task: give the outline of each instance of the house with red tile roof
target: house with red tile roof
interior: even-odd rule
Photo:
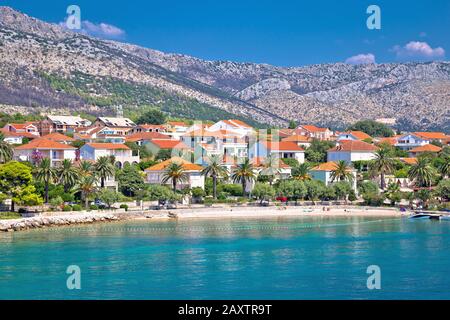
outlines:
[[[431,141],[429,142],[436,141],[440,143],[444,143],[445,144],[448,139],[448,137],[445,133],[441,132],[414,132],[414,135],[418,136],[422,138]]]
[[[249,151],[249,155],[250,159],[259,158],[265,158],[269,155],[275,156],[280,159],[290,159],[288,158],[296,159],[299,163],[303,163],[305,160],[305,152],[303,148],[299,146],[295,143],[290,141],[259,141],[251,146]]]
[[[146,176],[146,182],[150,184],[163,184],[164,176],[165,171],[171,163],[175,163],[181,165],[188,177],[186,181],[182,182],[178,182],[177,187],[180,190],[186,187],[192,188],[197,187],[204,189],[205,177],[201,173],[203,167],[199,165],[190,162],[180,157],[171,157],[173,158],[164,161],[148,168],[145,170]],[[170,180],[164,183],[172,187],[172,181]]]
[[[14,159],[21,161],[28,161],[32,163],[37,163],[43,158],[49,158],[52,166],[58,166],[64,159],[68,159],[74,161],[77,159],[77,148],[70,145],[47,139],[43,138],[37,138],[26,144],[14,148]]]
[[[409,151],[409,150],[429,144],[434,141],[440,142],[441,143],[446,144],[448,140],[448,136],[441,132],[415,132],[400,136],[397,140],[395,146],[400,148],[400,149]]]
[[[140,162],[140,157],[138,153],[134,154],[132,150],[128,146],[124,144],[110,143],[88,143],[80,148],[80,156],[82,160],[97,161],[101,157],[115,157],[115,163],[118,168],[122,168],[126,164],[136,164]]]
[[[142,146],[155,139],[164,140],[173,140],[172,138],[159,132],[153,131],[149,131],[147,132],[140,132],[136,133],[126,136],[125,141],[128,142],[134,142],[139,145]]]
[[[232,119],[228,119],[230,120],[222,120],[217,122],[209,127],[208,130],[213,131],[223,130],[236,132],[242,135],[248,135],[253,134],[254,130],[251,126],[244,122],[240,120]]]
[[[60,116],[48,115],[45,119],[39,122],[39,131],[41,136],[46,135],[50,133],[57,132],[61,133],[72,132],[77,128],[90,126],[92,123],[88,120],[84,119],[79,116]]]
[[[43,136],[41,137],[48,140],[50,140],[65,144],[69,144],[72,142],[76,141],[77,140],[73,138],[62,134],[57,132],[53,132],[55,133],[51,133]]]
[[[297,127],[296,134],[303,135],[307,136],[314,139],[323,140],[331,140],[331,136],[333,135],[333,132],[327,128],[318,127],[314,125],[301,125]]]
[[[1,130],[0,128],[0,132],[4,137],[4,141],[12,145],[19,145],[24,143],[24,141],[39,138],[39,136],[37,136],[31,133],[25,132],[20,132],[8,131],[7,129],[3,128]]]
[[[24,123],[9,123],[4,126],[5,131],[11,132],[14,133],[27,133],[38,137],[40,136],[39,131],[38,125],[36,123],[32,122],[26,122]]]
[[[162,133],[167,131],[167,128],[163,125],[145,124],[141,124],[134,127],[134,128],[130,130],[129,134],[131,135],[136,133],[147,132],[153,132]]]
[[[438,153],[442,151],[442,148],[434,145],[432,144],[425,144],[427,145],[420,146],[409,150],[410,157],[416,157],[422,154],[427,153]]]
[[[346,161],[348,163],[355,161],[365,161],[374,159],[376,157],[375,153],[379,148],[369,143],[357,140],[341,140],[336,146],[332,148],[327,151],[327,157],[328,161],[336,162],[342,160]]]
[[[331,161],[328,162],[319,164],[319,165],[314,167],[309,170],[310,176],[311,174],[312,179],[321,181],[325,183],[326,186],[338,181],[333,181],[332,176],[333,171],[336,170],[337,166],[337,162]],[[353,179],[351,182],[353,189],[356,190],[357,176],[357,171],[352,168],[348,171],[353,175]]]
[[[293,142],[297,144],[299,146],[303,148],[307,148],[311,145],[312,139],[312,138],[302,135],[292,135],[282,139],[281,141],[286,142]]]
[[[373,138],[369,135],[364,132],[360,131],[350,131],[346,132],[343,132],[339,133],[336,140],[338,141],[345,140],[358,140],[362,141],[368,139],[372,140]]]

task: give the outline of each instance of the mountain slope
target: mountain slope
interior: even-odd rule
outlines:
[[[67,31],[58,26],[40,21],[6,7],[0,7],[0,103],[40,107],[97,110],[119,103],[129,107],[147,104],[156,106],[173,115],[215,120],[221,117],[235,116],[244,120],[275,125],[286,125],[287,119],[342,128],[354,121],[367,118],[396,118],[402,129],[450,131],[450,63],[443,62],[367,65],[353,66],[341,63],[292,68],[277,67],[265,64],[239,63],[224,61],[207,61],[180,54],[170,54],[129,44],[102,40]]]

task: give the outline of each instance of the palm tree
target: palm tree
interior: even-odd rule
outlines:
[[[94,166],[95,174],[96,175],[100,178],[101,186],[102,190],[105,186],[105,180],[114,175],[115,171],[115,169],[114,165],[112,161],[114,161],[111,157],[107,156],[103,156],[105,157],[100,157],[97,161]]]
[[[450,176],[450,158],[449,156],[445,156],[447,157],[444,157],[444,163],[440,166],[439,170],[441,174],[444,179],[449,176]]]
[[[351,167],[347,165],[346,161],[342,160],[341,159],[338,163],[337,161],[336,167],[331,173],[330,177],[332,181],[333,182],[337,180],[338,181],[347,181],[352,182],[353,180],[353,176],[351,172]]]
[[[36,180],[43,183],[44,185],[45,190],[45,194],[44,199],[45,199],[45,203],[48,203],[49,198],[48,196],[50,183],[53,183],[57,178],[57,173],[55,169],[51,166],[51,162],[49,158],[43,158],[39,165],[35,168],[35,176]]]
[[[420,187],[431,187],[435,175],[435,171],[431,164],[429,158],[425,157],[419,157],[416,163],[410,169],[408,175],[409,179],[416,181],[416,185]]]
[[[97,178],[93,175],[87,175],[81,177],[77,190],[81,192],[81,196],[85,203],[85,208],[88,208],[88,204],[90,196],[91,196],[97,192]]]
[[[248,158],[244,160],[244,162],[240,164],[233,170],[232,177],[231,177],[235,183],[241,183],[243,188],[243,193],[245,197],[246,194],[246,188],[247,182],[251,182],[255,180],[256,176],[253,165],[250,162]]]
[[[309,173],[310,167],[311,166],[307,163],[302,163],[292,168],[291,174],[294,179],[299,180],[305,181],[307,180],[311,180],[311,177]]]
[[[216,155],[209,158],[207,166],[201,171],[202,175],[212,177],[213,183],[213,195],[214,199],[217,199],[217,179],[221,177],[226,177],[228,174],[228,170],[224,167],[222,166],[222,162],[219,156]]]
[[[174,193],[176,191],[177,183],[180,182],[186,182],[188,179],[188,175],[183,167],[183,165],[175,162],[171,162],[166,168],[163,174],[162,179],[162,183],[166,183],[171,180],[172,182],[173,189]]]
[[[69,192],[70,189],[75,186],[79,178],[79,174],[78,170],[74,167],[72,161],[69,159],[64,159],[61,166],[59,167],[57,171],[59,178],[59,182],[63,185],[65,193]]]
[[[380,186],[383,190],[386,188],[385,175],[394,172],[394,161],[392,157],[391,151],[389,148],[383,147],[376,151],[375,156],[376,156],[371,165],[370,170],[372,176],[380,176]]]
[[[11,160],[13,156],[13,150],[10,144],[5,141],[4,138],[5,138],[3,133],[0,132],[0,163],[5,163]]]
[[[271,154],[269,154],[265,160],[263,164],[263,169],[260,174],[268,176],[268,180],[271,187],[276,176],[280,174],[279,162],[280,160],[276,157],[275,157]]]
[[[93,171],[93,165],[91,162],[84,160],[82,160],[79,165],[79,166],[78,170],[81,176],[83,177],[87,176],[92,175]]]

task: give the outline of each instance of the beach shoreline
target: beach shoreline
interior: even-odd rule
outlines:
[[[211,219],[226,219],[235,218],[248,219],[314,217],[372,217],[387,218],[408,216],[412,212],[402,212],[397,208],[369,207],[343,206],[318,206],[273,206],[269,207],[229,206],[207,207],[183,208],[168,210],[150,210],[126,212],[122,211],[116,212],[112,211],[95,213],[91,212],[79,213],[62,213],[53,214],[49,216],[44,214],[37,216],[25,218],[8,220],[0,220],[0,232],[9,232],[52,227],[124,221],[159,221],[182,220]]]

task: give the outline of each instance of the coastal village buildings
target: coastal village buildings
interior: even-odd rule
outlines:
[[[61,164],[64,159],[68,159],[73,161],[77,160],[77,148],[67,144],[43,138],[37,138],[26,144],[19,146],[14,149],[14,159],[18,161],[27,161],[31,163],[37,163],[40,159],[45,158],[49,158],[51,162],[51,166],[56,167]]]
[[[200,172],[207,164],[211,156],[219,156],[223,161],[222,165],[231,172],[248,158],[258,174],[264,174],[265,159],[270,155],[278,162],[279,173],[274,180],[291,178],[292,169],[286,159],[293,159],[300,163],[305,163],[305,150],[310,147],[314,140],[335,141],[336,146],[327,151],[327,162],[317,165],[310,170],[311,178],[325,182],[326,186],[332,183],[331,174],[340,160],[346,161],[350,166],[356,161],[371,161],[374,157],[379,145],[385,143],[409,152],[409,157],[399,158],[401,162],[410,165],[415,163],[420,155],[426,153],[440,153],[443,149],[435,144],[449,145],[450,139],[446,134],[438,132],[412,132],[388,138],[372,137],[361,131],[337,132],[311,125],[301,125],[294,129],[269,130],[253,128],[240,120],[227,119],[211,123],[194,122],[190,124],[179,121],[172,121],[159,125],[144,124],[136,125],[131,119],[112,117],[99,117],[92,123],[77,116],[49,116],[39,122],[29,122],[22,124],[7,124],[1,131],[6,142],[14,145],[14,159],[34,163],[45,157],[50,158],[52,166],[57,167],[65,158],[79,164],[79,160],[95,161],[104,156],[114,158],[116,167],[121,168],[128,164],[138,164],[141,160],[138,148],[132,148],[132,144],[146,148],[154,158],[160,154],[171,159],[160,162],[144,171],[147,183],[156,184],[161,183],[165,168],[172,161],[179,161],[188,172],[189,180],[178,187],[204,187],[205,179]],[[117,189],[117,182],[112,177],[105,182],[107,187]],[[254,185],[255,181],[246,185],[249,192]],[[406,185],[408,181],[401,181],[402,185]],[[352,175],[356,176],[356,171],[352,170]]]
[[[81,147],[80,152],[80,156],[81,160],[86,160],[97,161],[101,157],[114,157],[116,166],[122,169],[125,164],[136,164],[140,162],[140,155],[134,156],[132,151],[129,147],[124,144],[102,143],[88,143]]]
[[[330,162],[323,163],[319,165],[314,167],[310,170],[310,174],[313,179],[321,181],[327,186],[335,182],[337,182],[332,180],[332,174],[335,169],[336,171],[337,163],[338,162],[328,161]],[[352,186],[353,190],[357,191],[357,174],[356,170],[352,169],[349,169],[353,177],[352,182]]]
[[[165,169],[172,163],[180,164],[183,168],[188,178],[183,182],[179,182],[177,185],[177,189],[181,190],[187,187],[193,188],[198,187],[204,189],[205,177],[201,173],[203,167],[199,165],[190,162],[180,157],[172,157],[172,158],[162,162],[150,167],[145,170],[146,176],[147,177],[146,182],[150,184],[167,184],[168,186],[172,186],[172,181],[170,178],[167,182],[163,182],[165,173]]]
[[[76,128],[91,126],[91,122],[89,120],[83,119],[79,116],[58,116],[48,115],[45,120],[39,122],[39,132],[41,136],[43,136],[54,132],[65,133],[70,133],[74,132]]]
[[[375,153],[378,148],[371,144],[362,141],[356,140],[342,140],[334,147],[328,150],[327,155],[328,161],[336,162],[341,160],[345,161],[350,164],[355,161],[364,161],[371,160],[375,158]]]

